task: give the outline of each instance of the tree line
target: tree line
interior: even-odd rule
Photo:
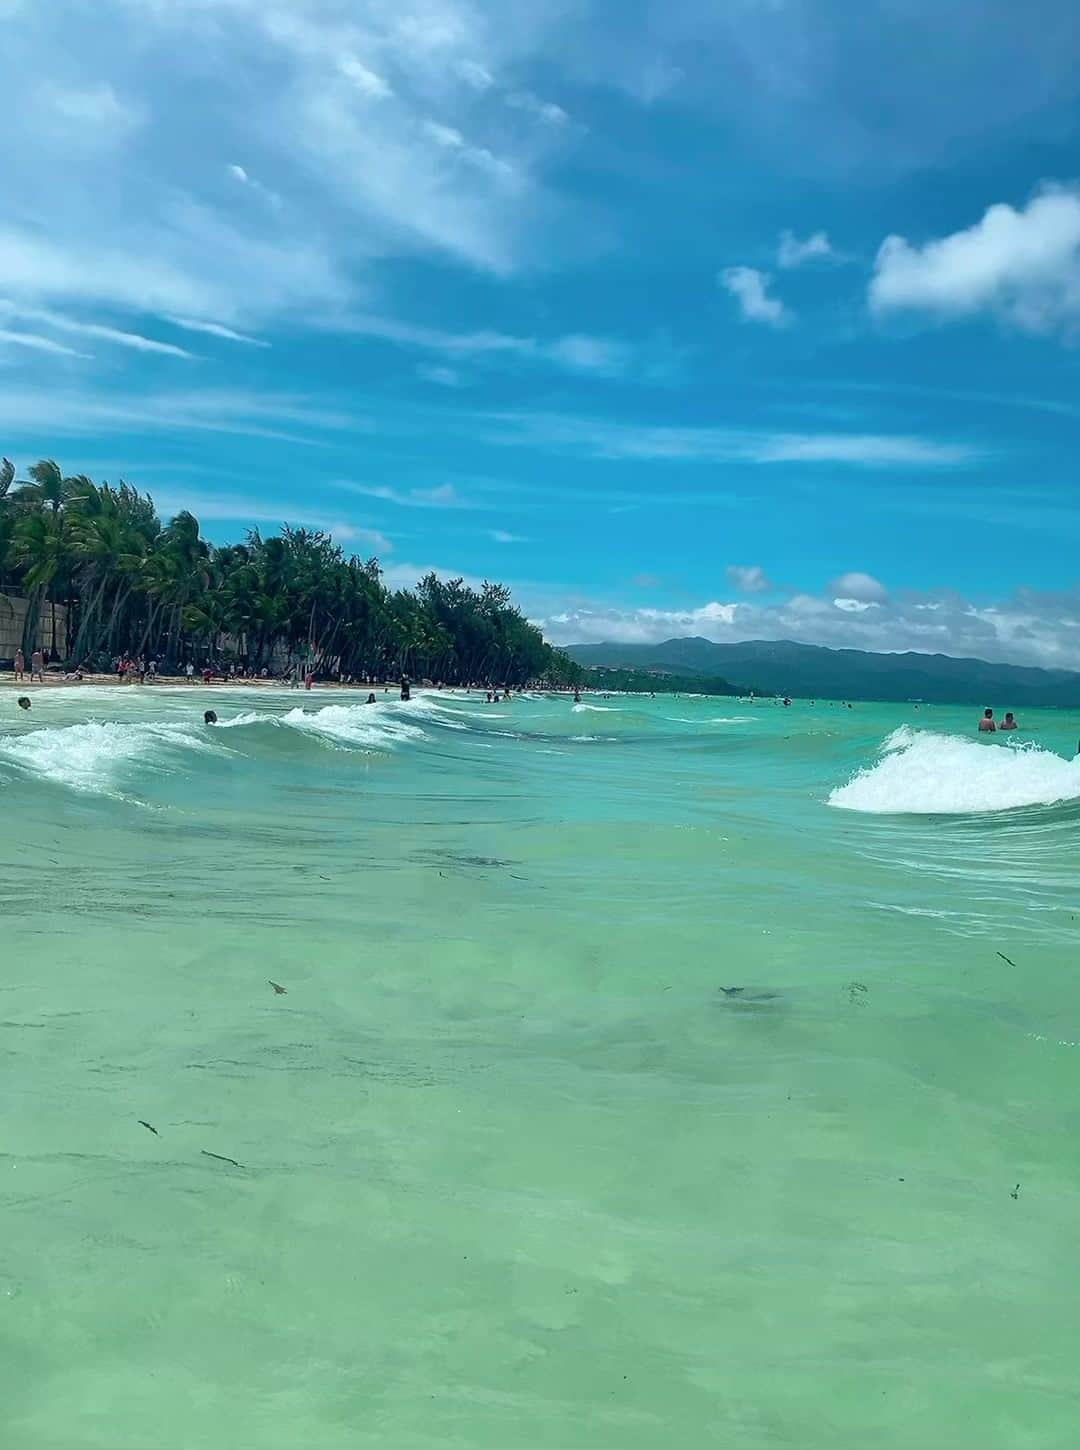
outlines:
[[[585,673],[522,616],[504,585],[485,582],[480,590],[428,573],[411,591],[387,589],[377,559],[349,556],[323,531],[289,527],[267,537],[252,529],[241,543],[217,547],[202,537],[198,520],[185,509],[163,525],[150,496],[126,484],[95,483],[85,475],[65,476],[54,460],[41,460],[20,480],[6,458],[0,464],[0,591],[17,592],[27,599],[22,647],[28,657],[43,630],[54,656],[73,664],[106,667],[117,654],[155,657],[163,669],[196,660],[243,660],[252,671],[305,661],[318,671],[366,679],[403,675],[452,683],[575,684]]]

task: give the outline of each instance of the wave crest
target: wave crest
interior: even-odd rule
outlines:
[[[827,804],[837,808],[877,814],[961,814],[995,812],[1080,799],[1080,757],[1070,761],[1029,743],[1015,746],[1001,742],[979,742],[951,735],[918,731],[904,725],[888,736],[881,746],[881,757],[874,765],[862,768],[846,784],[831,791]]]

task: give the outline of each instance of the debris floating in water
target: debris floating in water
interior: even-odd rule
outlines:
[[[997,950],[996,955],[1010,966],[1015,968],[1015,963],[1001,952]]]
[[[147,1129],[156,1136],[158,1136],[158,1130],[155,1128],[148,1122],[144,1120],[137,1120],[140,1125]]]
[[[287,994],[287,989],[268,978],[269,985],[271,985],[276,995],[282,995]]]
[[[225,1162],[231,1165],[240,1168],[245,1167],[233,1158],[211,1152],[208,1150],[201,1150],[202,1154],[216,1160]]]
[[[1020,1185],[1018,1182],[1015,1187],[1011,1192],[1010,1196],[1015,1200],[1018,1200],[1019,1194]]]

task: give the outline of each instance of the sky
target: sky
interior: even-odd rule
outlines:
[[[1080,669],[1080,30],[1067,0],[608,0],[0,0],[5,76],[0,174],[0,449],[23,470],[37,458],[150,492],[164,517],[189,507],[216,543],[287,523],[329,530],[347,551],[379,558],[389,584],[410,586],[426,570],[509,583],[523,609],[557,642],[775,638],[884,650],[913,649]]]

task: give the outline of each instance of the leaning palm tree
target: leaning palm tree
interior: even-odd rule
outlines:
[[[25,654],[30,655],[37,646],[42,606],[51,583],[62,566],[65,547],[63,519],[56,514],[31,512],[17,519],[8,549],[9,558],[23,570],[23,586],[27,594],[27,605],[23,623],[22,648]]]

